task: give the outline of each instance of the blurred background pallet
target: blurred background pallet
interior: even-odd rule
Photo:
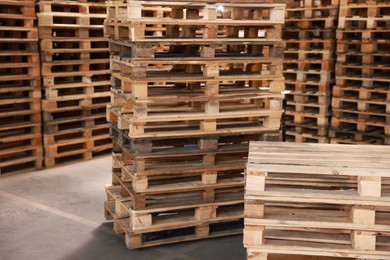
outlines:
[[[110,101],[110,85],[108,39],[103,37],[103,24],[106,14],[105,1],[38,1],[37,5],[38,13],[38,22],[41,52],[41,65],[44,95],[42,100],[43,124],[43,137],[45,149],[45,167],[52,167],[64,163],[80,160],[87,160],[110,151],[108,124],[104,122],[105,114],[105,107]]]
[[[339,1],[316,1],[308,0],[306,1],[289,1],[287,5],[286,18],[286,22],[283,34],[283,38],[286,43],[286,47],[284,63],[284,73],[286,80],[286,97],[285,114],[284,118],[286,127],[285,140],[289,142],[313,142],[325,143],[329,142],[328,133],[328,123],[330,119],[331,92],[334,82],[333,77],[335,61],[334,51],[336,47],[336,41],[335,37],[338,15]],[[320,127],[321,131],[314,130],[309,127]]]
[[[0,3],[0,54],[0,174],[5,174],[19,172],[41,168],[43,158],[41,128],[41,108],[40,101],[41,97],[40,68],[40,62],[38,48],[38,30],[36,26],[36,18],[34,1],[4,1]]]
[[[331,130],[331,143],[389,144],[390,126],[389,79],[389,60],[390,54],[389,49],[390,33],[389,29],[390,19],[388,15],[390,8],[387,1],[365,1],[343,0],[340,6],[339,26],[337,32],[337,47],[336,86],[333,90]]]

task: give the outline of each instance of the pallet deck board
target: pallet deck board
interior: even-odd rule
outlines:
[[[390,257],[390,249],[386,244],[389,238],[390,224],[387,220],[390,215],[390,197],[389,146],[292,143],[254,142],[251,145],[246,172],[244,245],[248,248],[248,254],[260,254],[265,260],[270,253],[328,256],[363,257],[370,259],[383,259]]]

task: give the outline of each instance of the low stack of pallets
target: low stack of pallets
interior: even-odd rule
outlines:
[[[40,77],[38,43],[38,32],[36,25],[35,2],[31,0],[21,1],[9,0],[0,2],[0,175],[2,174],[26,170],[42,168],[42,159],[43,161],[41,130],[40,87]]]
[[[113,173],[112,185],[107,186],[106,219],[114,219],[114,230],[118,233],[125,233],[126,245],[130,248],[144,247],[177,242],[242,233],[244,179],[242,175],[247,157],[249,140],[280,139],[280,126],[284,85],[282,69],[283,49],[281,43],[281,27],[284,21],[285,5],[271,1],[205,1],[156,1],[120,0],[106,2],[108,17],[105,23],[105,32],[110,38],[112,82],[112,98],[107,114],[113,140]]]
[[[384,146],[328,144],[310,144],[263,142],[251,142],[246,176],[244,244],[247,249],[248,260],[269,260],[269,254],[285,254],[342,257],[350,257],[356,259],[390,259],[390,147]]]
[[[283,37],[286,43],[284,66],[284,75],[286,79],[287,100],[285,113],[286,141],[300,142],[329,143],[328,132],[330,117],[330,111],[331,93],[334,82],[333,78],[334,67],[335,31],[337,27],[338,7],[339,0],[306,0],[300,1],[290,0],[287,5],[285,29],[283,31]]]
[[[38,16],[44,98],[42,102],[45,156],[45,166],[50,167],[71,161],[83,159],[89,159],[110,150],[111,146],[109,135],[108,125],[105,119],[105,107],[110,101],[110,79],[108,41],[103,35],[103,24],[105,17],[105,6],[104,1],[39,1],[37,5],[39,10]]]
[[[333,91],[332,108],[332,127],[330,131],[331,143],[368,144],[390,144],[390,41],[390,2],[378,0],[363,1],[353,0],[341,0],[339,26],[337,33],[337,50],[336,85]]]

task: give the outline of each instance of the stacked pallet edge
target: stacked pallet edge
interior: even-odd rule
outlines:
[[[103,36],[103,25],[106,10],[104,1],[88,1],[41,1],[37,2],[39,35],[41,52],[41,64],[43,87],[42,109],[43,115],[43,135],[45,151],[45,167],[52,167],[60,164],[77,160],[87,160],[109,151],[111,147],[108,125],[105,119],[105,110],[110,101],[110,81],[108,39]]]
[[[362,259],[390,259],[390,147],[384,146],[329,144],[311,144],[264,142],[251,142],[248,163],[246,170],[245,212],[244,245],[247,249],[247,260],[262,260],[269,259],[269,254],[275,253],[280,254],[343,257]]]
[[[390,2],[383,0],[360,1],[356,0],[340,0],[340,11],[339,24],[337,32],[337,55],[336,78],[336,85],[333,91],[332,108],[332,119],[330,133],[331,143],[370,144],[390,144],[390,79],[389,75],[390,69],[389,63],[390,57]]]
[[[0,174],[11,173],[33,169],[38,169],[42,167],[43,153],[42,149],[40,91],[41,86],[40,82],[40,78],[38,42],[38,31],[36,27],[35,1],[23,1],[10,0],[0,2],[0,122]]]
[[[113,161],[112,184],[106,187],[107,198],[105,205],[106,218],[113,220],[115,233],[124,233],[127,247],[136,248],[242,233],[243,224],[244,172],[247,157],[249,140],[280,140],[280,128],[284,83],[282,67],[283,49],[281,43],[281,27],[284,22],[285,4],[256,1],[219,1],[215,2],[205,1],[153,1],[123,0],[119,1],[107,1],[107,18],[105,22],[105,34],[110,37],[111,71],[111,103],[107,110],[107,118],[111,125],[110,132],[113,139]]]
[[[284,75],[286,79],[286,88],[287,92],[286,99],[285,125],[286,131],[286,141],[293,142],[329,143],[328,132],[330,117],[330,109],[332,88],[334,83],[333,79],[336,41],[335,32],[337,26],[338,10],[339,0],[310,0],[298,1],[290,0],[287,5],[285,27],[283,31],[283,37],[286,45],[284,63]]]

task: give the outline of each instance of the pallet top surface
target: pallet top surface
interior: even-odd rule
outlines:
[[[310,173],[334,175],[366,175],[367,174],[375,176],[390,177],[390,146],[360,145],[326,144],[296,143],[266,142],[251,142],[250,146],[248,162],[248,171],[261,172],[279,172],[302,173]]]

